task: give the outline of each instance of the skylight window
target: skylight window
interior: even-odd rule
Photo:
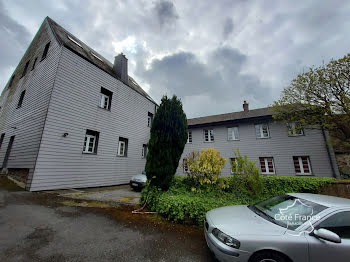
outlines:
[[[101,58],[94,53],[92,52],[90,53],[96,58],[102,62],[103,62]]]
[[[79,43],[69,35],[67,35],[68,39],[80,47],[83,48],[81,44]]]

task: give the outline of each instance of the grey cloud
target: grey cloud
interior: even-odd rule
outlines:
[[[7,81],[10,77],[11,72],[16,64],[18,63],[22,55],[23,55],[30,40],[30,35],[28,31],[21,25],[7,15],[7,11],[4,7],[3,3],[0,1],[0,34],[2,39],[0,42],[0,75],[5,76],[0,78],[0,88],[2,88],[6,85]]]
[[[179,17],[177,13],[176,9],[173,3],[169,1],[160,1],[155,4],[155,9],[157,17],[161,26],[173,24]]]
[[[269,100],[270,90],[266,87],[262,85],[257,77],[247,74],[242,74],[242,68],[247,58],[237,50],[227,47],[221,47],[212,51],[207,59],[207,63],[202,63],[195,54],[188,52],[180,52],[167,56],[162,59],[156,59],[152,61],[151,66],[148,70],[139,68],[138,74],[151,85],[150,94],[159,99],[162,95],[166,94],[170,95],[175,94],[183,99],[185,108],[189,117],[197,116],[205,114],[211,114],[227,112],[241,109],[241,104],[243,100],[251,101],[255,107],[260,106],[259,101],[264,100]],[[208,105],[208,99],[212,102]]]
[[[223,30],[223,38],[225,39],[230,36],[233,31],[234,27],[233,21],[232,18],[227,18],[224,23]]]

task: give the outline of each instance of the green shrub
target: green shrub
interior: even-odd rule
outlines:
[[[263,186],[259,169],[255,164],[254,161],[250,161],[246,155],[243,157],[240,152],[238,148],[236,152],[234,151],[235,156],[235,160],[230,162],[231,166],[231,170],[233,174],[233,178],[234,182],[232,186],[236,190],[240,188],[244,188],[247,189],[248,194],[254,195],[258,195],[263,191]]]
[[[226,160],[224,157],[220,156],[220,152],[213,148],[208,148],[206,149],[202,149],[200,153],[196,152],[191,153],[187,160],[188,165],[189,169],[188,177],[192,184],[191,191],[195,191],[199,192],[203,190],[203,189],[207,191],[211,186],[217,183],[218,178],[221,173],[221,171],[225,164]]]
[[[181,101],[175,96],[168,98],[167,96],[163,96],[161,103],[154,117],[150,132],[150,139],[148,145],[148,150],[145,169],[148,180],[152,180],[152,185],[162,188],[163,190],[167,190],[174,176],[188,136],[186,115],[183,110]]]
[[[191,183],[187,177],[181,177],[177,176],[173,181],[168,191],[162,191],[153,187],[149,190],[148,201],[148,206],[151,210],[156,211],[161,215],[172,221],[180,223],[188,223],[201,225],[206,213],[210,210],[216,208],[229,205],[252,204],[276,195],[295,192],[319,193],[322,186],[336,181],[335,179],[329,178],[301,177],[265,176],[262,177],[262,182],[264,186],[263,192],[259,195],[250,195],[247,188],[242,188],[238,190],[234,183],[237,181],[230,177],[220,177],[217,184],[212,187],[211,190],[200,192],[191,192]],[[145,200],[149,188],[145,188],[142,192],[141,202]],[[231,186],[224,189],[219,187],[220,181]]]

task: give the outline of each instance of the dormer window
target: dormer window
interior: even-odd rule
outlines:
[[[67,35],[67,38],[75,44],[80,47],[83,48],[83,46],[77,41],[75,39],[69,35]]]
[[[50,44],[50,42],[48,42],[45,47],[42,55],[41,61],[45,59],[47,55]]]
[[[94,56],[94,57],[102,62],[103,62],[101,58],[95,54],[96,53],[91,52],[91,55]]]
[[[24,70],[23,70],[21,78],[25,76],[30,62],[30,61],[29,59],[25,65]]]

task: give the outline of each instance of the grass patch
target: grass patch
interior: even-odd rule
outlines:
[[[237,181],[230,177],[220,178],[229,186],[223,190],[219,186],[213,185],[206,192],[192,192],[188,179],[183,177],[176,177],[168,191],[161,191],[158,189],[154,189],[149,190],[148,205],[151,210],[156,211],[163,216],[172,221],[180,223],[188,223],[201,225],[206,213],[212,209],[224,206],[233,205],[245,205],[255,203],[261,201],[270,197],[286,193],[298,192],[307,193],[319,193],[322,187],[327,184],[335,182],[337,180],[330,178],[299,177],[264,176],[262,179],[263,185],[263,193],[258,195],[253,195],[243,184],[237,185]],[[142,191],[141,202],[145,200],[147,193],[147,188]]]

